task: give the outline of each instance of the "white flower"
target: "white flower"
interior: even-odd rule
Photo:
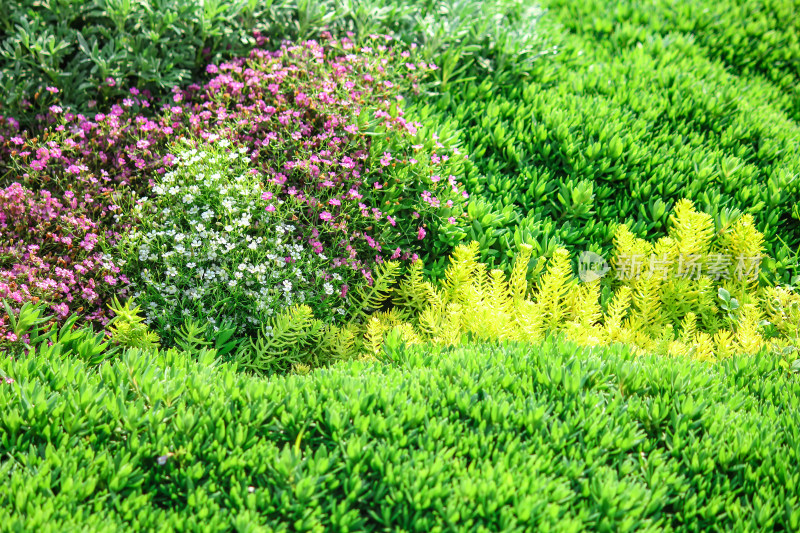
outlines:
[[[329,283],[325,283],[324,285],[324,289],[325,293],[329,295],[333,294],[334,290],[334,286]]]
[[[288,280],[285,280],[283,283],[284,291],[287,292],[291,291],[293,286],[292,287],[292,283]]]

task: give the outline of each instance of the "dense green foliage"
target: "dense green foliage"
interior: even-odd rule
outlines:
[[[17,2],[3,2],[0,8],[0,84],[4,114],[16,116],[23,112],[26,122],[48,105],[47,85],[60,89],[62,104],[85,111],[89,100],[115,100],[126,95],[130,86],[160,91],[191,81],[208,61],[228,52],[243,53],[255,43],[250,35],[256,20],[271,15],[258,2],[246,0],[223,0],[203,3],[192,0],[152,0],[145,2],[107,0],[42,2],[35,0],[25,0]]]
[[[570,31],[580,35],[590,36],[599,41],[608,40],[616,51],[636,46],[654,34],[663,37],[679,33],[692,36],[693,40],[710,59],[721,61],[733,75],[744,77],[761,76],[781,89],[788,98],[777,103],[795,121],[800,120],[800,20],[797,16],[800,5],[796,0],[750,0],[746,1],[726,0],[713,2],[694,0],[677,3],[665,0],[649,1],[646,6],[637,1],[615,2],[612,10],[606,1],[571,2],[566,0],[554,0],[548,3],[551,8],[562,13],[559,18]]]
[[[0,531],[708,531],[800,530],[800,295],[792,285],[800,279],[800,0],[587,0],[543,0],[544,12],[527,0],[0,0],[0,242]],[[310,63],[323,58],[319,42],[338,42],[346,53],[328,65],[338,76],[365,56],[375,70],[331,81],[303,63],[253,70],[252,59],[275,60],[282,51],[308,48]],[[221,149],[211,166],[168,170],[186,126]],[[607,256],[599,279],[576,281],[570,258],[587,249]],[[367,256],[358,284],[336,270],[363,248]],[[132,176],[146,194],[135,211],[117,192]],[[384,56],[383,34],[404,42],[397,63]],[[340,167],[350,169],[354,189],[329,190]],[[362,90],[375,82],[381,110],[369,109]],[[619,276],[640,257],[651,259],[642,273]],[[745,260],[760,264],[762,276],[740,276]],[[260,82],[292,74],[284,92]],[[388,135],[397,124],[407,129],[415,145]],[[287,130],[264,119],[288,102],[278,119]],[[355,151],[358,167],[335,146]],[[276,263],[294,277],[275,278]],[[685,258],[706,274],[686,272]],[[288,200],[272,187],[287,183]],[[343,108],[326,116],[323,103]],[[388,81],[399,66],[407,76]]]
[[[407,43],[416,42],[425,45],[426,59],[441,64],[440,81],[445,84],[471,67],[500,80],[510,70],[524,73],[540,53],[539,39],[534,29],[538,13],[527,1],[513,0],[485,2],[478,0],[430,1],[407,3],[388,0],[349,1],[341,0],[282,0],[262,2],[255,0],[150,0],[134,2],[127,0],[24,0],[0,3],[0,115],[12,115],[28,125],[54,101],[44,88],[53,87],[60,90],[59,104],[86,113],[90,101],[96,101],[100,111],[127,95],[130,87],[151,91],[154,96],[165,96],[173,86],[196,82],[206,64],[245,54],[255,45],[277,48],[284,39],[299,40],[318,37],[326,27],[338,35],[351,30],[363,36],[372,33],[391,34]]]
[[[498,264],[506,263],[515,245],[526,240],[548,254],[560,243],[573,250],[609,250],[615,224],[626,222],[638,237],[658,238],[665,233],[668,213],[676,201],[686,197],[715,217],[718,231],[738,212],[752,213],[783,281],[789,281],[800,239],[800,167],[797,84],[798,54],[796,18],[786,14],[798,9],[797,1],[788,0],[761,7],[759,2],[745,2],[746,7],[732,7],[730,2],[649,3],[547,2],[546,20],[564,25],[563,35],[551,37],[558,43],[558,54],[539,58],[528,80],[511,85],[476,79],[459,91],[451,91],[430,106],[429,112],[459,123],[473,165],[467,180],[475,223],[472,236]]]
[[[394,530],[417,531],[582,531],[796,530],[800,525],[800,461],[798,443],[800,383],[768,357],[734,358],[715,365],[658,357],[634,357],[621,348],[585,349],[549,340],[542,345],[471,346],[452,351],[395,348],[393,366],[353,361],[304,376],[292,375],[265,381],[213,362],[213,354],[200,355],[199,361],[183,352],[129,350],[113,361],[92,368],[74,357],[25,355],[0,360],[0,477],[0,522],[6,530],[64,531],[68,530],[253,531]]]

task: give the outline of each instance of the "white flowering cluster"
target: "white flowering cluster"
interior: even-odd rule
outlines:
[[[137,301],[143,302],[148,322],[158,324],[164,331],[176,327],[188,315],[204,318],[217,328],[223,322],[243,326],[247,330],[261,326],[264,319],[291,305],[305,302],[328,316],[343,316],[342,278],[325,255],[318,254],[305,244],[301,229],[289,223],[294,207],[279,201],[266,201],[263,196],[266,191],[256,171],[251,170],[246,148],[225,152],[219,143],[177,154],[177,164],[153,189],[153,198],[143,200],[138,208],[142,222],[126,244],[128,264],[139,276],[132,276]],[[269,203],[277,208],[272,213],[264,209]]]

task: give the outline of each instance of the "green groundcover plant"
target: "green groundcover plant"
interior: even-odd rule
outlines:
[[[456,122],[470,157],[465,183],[471,196],[469,238],[481,242],[484,257],[503,269],[522,241],[549,255],[560,245],[576,251],[608,252],[618,223],[626,223],[638,237],[656,238],[666,233],[669,210],[685,197],[713,216],[719,231],[740,213],[752,214],[773,258],[777,281],[788,282],[799,273],[796,254],[800,243],[800,165],[797,87],[798,51],[794,1],[767,2],[656,2],[646,5],[634,2],[543,2],[549,24],[562,24],[561,32],[549,35],[559,52],[537,58],[527,78],[515,84],[503,84],[487,78],[466,79],[459,89],[419,103],[427,107],[429,116]]]
[[[97,367],[49,348],[0,360],[0,522],[7,531],[121,530],[198,531],[586,531],[797,530],[800,525],[798,434],[800,381],[769,356],[736,357],[713,365],[676,358],[634,356],[622,347],[585,349],[550,339],[542,343],[466,346],[451,351],[423,346],[391,348],[394,365],[353,361],[310,373],[263,379],[237,372],[230,364],[215,363],[212,351],[197,355],[176,350],[130,349]]]

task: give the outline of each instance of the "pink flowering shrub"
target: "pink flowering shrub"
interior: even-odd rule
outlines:
[[[52,311],[57,318],[64,319],[73,311],[84,313],[87,320],[105,322],[105,311],[98,305],[106,296],[116,293],[124,296],[127,280],[113,260],[100,251],[102,217],[91,197],[78,198],[70,190],[63,193],[59,199],[46,190],[35,192],[16,183],[0,190],[0,298],[9,301],[13,309],[18,309],[25,302],[42,300],[52,303]],[[0,340],[15,340],[8,338],[6,317],[0,315]]]
[[[419,89],[419,83],[433,66],[414,59],[413,51],[398,52],[388,47],[388,38],[373,36],[366,46],[358,47],[349,38],[334,40],[328,34],[324,44],[311,41],[296,45],[287,44],[276,51],[253,50],[249,57],[206,68],[212,77],[206,84],[174,89],[172,98],[153,119],[141,112],[155,105],[146,93],[131,89],[130,96],[94,118],[65,113],[56,105],[50,108],[47,131],[39,138],[30,138],[10,119],[0,117],[0,186],[16,183],[32,191],[48,190],[58,197],[68,192],[95,206],[84,215],[95,224],[91,232],[105,237],[110,252],[117,237],[134,219],[117,205],[132,205],[139,196],[148,196],[157,179],[176,163],[172,152],[178,137],[221,137],[246,150],[253,166],[261,169],[278,202],[290,197],[301,209],[291,222],[300,228],[301,240],[315,252],[329,257],[334,267],[346,266],[352,277],[345,284],[370,283],[373,264],[387,260],[443,257],[454,242],[463,238],[464,202],[466,195],[459,180],[465,157],[419,123],[406,118],[401,105],[403,92]],[[67,304],[71,311],[80,302],[89,316],[102,317],[103,296],[76,303],[60,293],[53,295],[53,305]],[[74,253],[59,241],[59,257]],[[53,276],[39,269],[35,276]]]

